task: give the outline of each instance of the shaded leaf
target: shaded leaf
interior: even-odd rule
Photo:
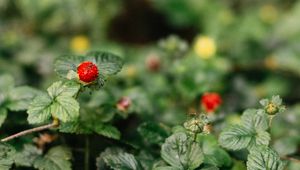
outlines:
[[[232,162],[231,159],[229,155],[226,151],[219,147],[217,140],[213,135],[209,135],[199,134],[197,137],[196,141],[199,143],[201,148],[202,148],[204,155],[204,163],[212,165],[216,167],[229,166],[233,163]]]
[[[180,169],[175,167],[169,166],[164,166],[162,167],[156,167],[152,170],[180,170]]]
[[[116,139],[120,139],[121,135],[120,131],[115,127],[111,125],[107,124],[98,123],[96,124],[95,125],[91,127],[96,133],[104,136],[110,138]]]
[[[142,136],[145,141],[150,143],[153,144],[160,144],[164,142],[165,138],[169,137],[168,136],[168,134],[166,130],[164,129],[158,124],[151,122],[145,122],[138,127],[138,131],[141,136]]]
[[[57,146],[50,149],[44,157],[39,157],[35,160],[34,165],[34,167],[40,170],[71,170],[71,164],[70,162],[72,155],[69,149],[66,148],[61,146]]]
[[[3,170],[9,170],[14,161],[13,159],[15,155],[15,149],[11,146],[6,144],[0,143],[0,169]]]
[[[93,58],[98,67],[100,71],[100,74],[106,75],[110,75],[115,74],[120,71],[123,65],[123,62],[121,58],[111,53],[105,52],[91,52],[87,54],[88,59],[89,58]]]
[[[188,169],[192,170],[195,169],[200,166],[204,159],[203,152],[198,144],[192,141],[190,141],[185,133],[176,133],[166,139],[165,143],[162,146],[161,153],[161,157],[169,164],[173,167],[175,167],[184,170],[184,169]]]
[[[15,160],[15,164],[19,166],[25,166],[29,167],[33,165],[35,160],[39,157],[42,156],[42,150],[41,150],[34,146],[29,144],[25,144],[23,149],[22,151],[17,153],[14,159]]]
[[[34,98],[35,97],[41,93],[40,91],[30,87],[26,86],[21,86],[23,87],[19,87],[15,88],[9,92],[9,102],[7,106],[10,110],[15,111],[26,110]]]
[[[116,148],[107,148],[107,149],[99,155],[101,156],[97,158],[97,168],[100,170],[102,170],[105,165],[107,165],[111,168],[115,170],[142,170],[142,169],[138,162],[135,158],[134,155],[124,152],[122,149]]]
[[[277,153],[273,150],[265,146],[258,146],[260,147],[255,147],[250,150],[250,154],[248,156],[247,166],[247,170],[283,170],[285,166],[285,164],[284,162],[280,160],[280,158]]]
[[[92,130],[88,128],[83,125],[82,124],[80,121],[76,121],[72,122],[61,122],[59,126],[59,131],[64,133],[68,133],[83,134],[91,134],[93,131]]]
[[[3,107],[0,107],[0,127],[1,127],[5,120],[7,116],[7,109]]]
[[[1,75],[0,78],[0,92],[5,93],[6,93],[11,89],[14,87],[15,83],[13,77],[7,74],[3,74],[5,75]]]

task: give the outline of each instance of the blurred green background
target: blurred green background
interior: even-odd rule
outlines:
[[[290,155],[299,156],[300,132],[300,11],[300,1],[293,0],[176,0],[0,0],[0,74],[7,73],[13,75],[18,85],[26,84],[45,90],[53,81],[59,79],[53,70],[54,59],[63,54],[79,55],[92,50],[100,50],[109,51],[119,55],[126,61],[121,73],[107,82],[104,90],[93,94],[89,102],[98,105],[105,99],[115,102],[122,96],[129,96],[133,101],[134,105],[128,115],[123,115],[126,119],[114,123],[121,129],[125,141],[130,141],[132,132],[142,121],[151,120],[161,122],[171,126],[184,122],[187,113],[199,110],[199,100],[204,92],[216,92],[222,95],[223,103],[217,117],[222,121],[216,124],[216,134],[228,123],[240,121],[238,115],[246,108],[257,106],[259,99],[277,94],[282,96],[287,106],[288,111],[274,120],[274,124],[271,130],[274,140],[272,144],[281,155]],[[17,116],[21,121],[13,126],[4,125],[0,132],[10,133],[12,127],[18,129],[25,127],[26,114],[10,116],[11,121]],[[300,170],[300,165],[290,164],[288,169],[295,170]]]

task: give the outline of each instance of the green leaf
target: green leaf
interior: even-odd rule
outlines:
[[[150,152],[143,150],[138,154],[137,159],[140,163],[143,169],[146,170],[152,170],[153,168],[154,163],[155,159],[153,155]]]
[[[68,133],[83,134],[91,134],[93,131],[90,129],[84,126],[84,124],[79,121],[75,121],[73,122],[61,122],[59,126],[59,131],[64,133]]]
[[[34,162],[34,167],[40,170],[71,170],[71,165],[70,161],[72,157],[71,151],[70,150],[66,148],[61,146],[57,146],[50,149],[44,157],[38,157]]]
[[[180,170],[180,169],[175,167],[169,166],[164,166],[162,167],[156,167],[152,170]]]
[[[54,116],[63,122],[65,122],[74,121],[78,119],[79,115],[79,103],[73,98],[67,95],[61,95],[57,97],[56,96],[55,102],[54,100],[51,106],[51,111],[53,115]]]
[[[219,142],[221,146],[227,149],[234,150],[239,150],[244,149],[246,148],[251,149],[251,147],[258,145],[268,145],[270,140],[270,135],[268,132],[260,130],[250,129],[246,127],[239,125],[233,125],[223,131],[220,135]]]
[[[207,165],[203,167],[199,170],[219,170],[219,168],[214,166],[208,165]]]
[[[39,124],[47,122],[51,117],[51,107],[52,101],[50,97],[46,94],[42,94],[36,97],[35,97],[31,104],[29,106],[27,111],[28,115],[28,117],[27,119],[30,124]]]
[[[199,143],[203,151],[204,155],[204,163],[212,165],[217,167],[221,167],[225,166],[229,167],[232,163],[231,159],[229,155],[226,151],[219,147],[217,140],[213,135],[209,135],[199,134],[197,137],[196,141]]]
[[[105,164],[109,166],[111,169],[118,170],[142,170],[142,169],[138,162],[134,156],[134,155],[125,152],[121,149],[117,148],[107,148],[107,149],[99,155],[101,156],[97,158],[97,166],[99,170],[105,169],[104,168]]]
[[[168,136],[168,134],[166,130],[164,129],[158,124],[151,122],[145,122],[138,127],[138,131],[141,136],[142,136],[145,141],[150,143],[151,144],[160,144],[164,142],[165,138],[169,137]]]
[[[7,116],[7,109],[3,107],[1,107],[0,110],[0,127],[1,127],[5,120]]]
[[[19,87],[15,88],[9,92],[9,102],[7,106],[10,110],[15,111],[26,110],[34,98],[35,97],[41,93],[40,91],[30,87],[26,86],[21,86],[23,87]]]
[[[267,130],[269,126],[268,125],[268,115],[263,112],[258,111],[260,110],[254,109],[247,109],[243,114],[241,117],[242,122],[243,126],[247,127],[249,129],[266,130]]]
[[[111,125],[107,124],[97,123],[95,124],[91,127],[96,133],[104,136],[110,138],[119,140],[121,136],[121,134],[119,130],[115,127]]]
[[[165,143],[162,145],[161,156],[165,161],[173,167],[184,170],[187,169],[191,170],[195,169],[201,165],[204,159],[203,152],[198,144],[188,139],[187,135],[184,133],[176,133],[166,139]]]
[[[267,145],[265,146],[269,145],[269,143],[271,139],[271,137],[269,133],[265,131],[257,131],[255,138],[256,145]]]
[[[14,87],[15,83],[13,77],[9,75],[5,74],[4,75],[0,75],[0,93],[3,92],[1,93],[6,93],[11,89]]]
[[[23,166],[30,167],[34,164],[35,160],[39,157],[42,156],[42,150],[41,150],[34,146],[29,144],[26,144],[21,152],[18,152],[15,156],[14,161],[15,159],[15,164],[19,166]]]
[[[221,133],[219,138],[219,142],[221,146],[227,149],[236,150],[247,148],[253,139],[253,137],[255,134],[256,133],[252,130],[244,127],[240,125],[233,125],[226,129]]]
[[[87,54],[88,59],[89,58],[93,58],[99,69],[100,74],[103,74],[104,76],[109,75],[115,74],[119,72],[121,69],[123,65],[123,62],[121,58],[111,53],[103,52],[91,52]]]
[[[84,56],[62,56],[57,59],[55,63],[55,70],[57,74],[63,77],[67,78],[69,74],[73,72],[77,72],[77,67],[81,62],[86,61],[90,61],[96,64],[99,70],[99,74],[105,76],[115,74],[121,70],[123,63],[122,59],[119,57],[113,54],[105,52],[91,52]]]
[[[11,146],[6,144],[0,143],[0,169],[3,170],[9,170],[14,161],[13,159],[15,155],[15,149]]]
[[[80,84],[77,83],[73,81],[67,81],[65,82],[59,81],[54,83],[47,89],[49,96],[53,99],[54,99],[59,96],[66,96],[71,97],[75,96],[78,92],[80,88]]]
[[[248,156],[247,166],[247,170],[283,170],[285,166],[285,164],[284,162],[280,160],[280,158],[276,152],[266,146],[258,146],[260,147],[255,147],[250,150],[250,154]]]
[[[77,67],[81,62],[85,61],[85,58],[82,56],[75,56],[63,55],[65,56],[61,56],[56,60],[54,65],[56,73],[61,76],[67,78],[69,73],[72,72],[76,72],[77,74]]]

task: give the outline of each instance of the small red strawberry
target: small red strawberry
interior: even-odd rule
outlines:
[[[85,61],[81,63],[80,63],[78,67],[77,68],[77,73],[78,75],[80,80],[86,83],[89,83],[95,81],[98,77],[98,70],[97,65],[89,61]]]
[[[159,71],[159,70],[161,66],[160,60],[157,56],[153,55],[150,55],[146,60],[146,65],[148,69],[149,70],[153,72],[155,72]]]
[[[222,100],[219,94],[215,93],[206,93],[202,96],[201,103],[202,107],[204,107],[205,111],[209,113],[214,112],[219,106],[222,102]]]
[[[128,109],[131,104],[131,99],[128,97],[123,97],[118,101],[117,105],[117,109],[120,111],[124,111],[123,112],[128,110]]]

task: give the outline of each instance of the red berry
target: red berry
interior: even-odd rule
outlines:
[[[117,105],[117,109],[120,111],[127,111],[129,107],[131,104],[131,99],[128,97],[123,97],[118,101]]]
[[[214,112],[219,106],[222,102],[222,100],[219,94],[215,93],[206,93],[202,96],[201,103],[204,108],[206,112]]]
[[[93,63],[89,61],[85,61],[81,63],[80,63],[78,67],[77,68],[77,73],[79,77],[80,80],[86,83],[89,83],[95,81],[98,77],[98,70],[97,65],[96,65]]]

